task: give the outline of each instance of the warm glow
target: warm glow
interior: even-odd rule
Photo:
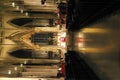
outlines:
[[[84,47],[85,37],[84,38],[84,33],[78,33],[76,37],[76,42],[75,40],[76,43],[74,44],[80,48]]]
[[[85,33],[103,33],[108,32],[104,29],[98,28],[86,28],[82,29],[82,32]]]
[[[16,6],[16,10],[19,10],[20,9],[19,6]]]
[[[15,7],[15,3],[13,1],[12,6]]]
[[[11,70],[8,70],[8,71],[9,76],[12,72]]]
[[[66,47],[66,32],[59,32],[58,35],[58,44],[57,45],[64,48]]]
[[[26,12],[25,15],[28,16],[28,12]]]
[[[23,10],[21,8],[20,13],[23,13]]]

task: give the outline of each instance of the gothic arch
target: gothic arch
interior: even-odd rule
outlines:
[[[14,18],[12,19],[7,22],[7,23],[15,27],[22,28],[30,28],[28,27],[24,27],[24,25],[32,22],[32,19],[30,18]]]

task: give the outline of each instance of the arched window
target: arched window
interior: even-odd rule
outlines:
[[[56,40],[52,39],[55,37],[54,34],[55,33],[36,33],[32,35],[31,35],[30,39],[33,44],[34,42],[35,46],[36,44],[39,45],[56,45]]]

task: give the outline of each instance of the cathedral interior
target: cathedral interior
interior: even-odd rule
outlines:
[[[34,0],[36,1],[28,0],[4,0],[0,1],[2,4],[0,7],[0,34],[0,76],[3,77],[12,77],[35,78],[53,78],[49,80],[58,80],[54,77],[57,75],[60,63],[60,60],[64,59],[64,53],[66,53],[66,37],[65,20],[64,20],[63,24],[59,23],[60,19],[61,16],[60,17],[56,16],[59,15],[59,11],[58,6],[59,1],[47,0],[48,1],[42,0]],[[63,14],[62,16],[65,18],[66,14]],[[27,68],[27,67],[31,67],[32,68]],[[62,78],[60,80],[64,78],[62,76]],[[65,2],[66,4],[66,1],[62,1]]]
[[[120,78],[120,36],[119,38],[120,32],[120,1],[118,0],[111,1],[109,0],[78,0],[0,0],[0,80],[119,80]]]

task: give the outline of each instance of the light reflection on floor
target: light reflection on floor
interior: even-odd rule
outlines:
[[[107,29],[99,28],[101,27],[94,28],[96,27],[93,27],[89,28],[85,28],[82,30],[76,33],[75,31],[75,36],[77,36],[75,41],[75,48],[73,50],[80,52],[80,54],[84,55],[85,57],[86,62],[90,65],[91,69],[92,67],[93,69],[97,74],[98,75],[100,76],[101,80],[118,80],[120,72],[119,57],[119,45],[118,47],[119,41],[117,40],[120,40],[117,36],[120,34],[118,33],[119,32],[115,33],[113,33],[115,32],[111,30],[106,28]],[[80,41],[77,39],[79,39],[78,36],[81,36]]]

